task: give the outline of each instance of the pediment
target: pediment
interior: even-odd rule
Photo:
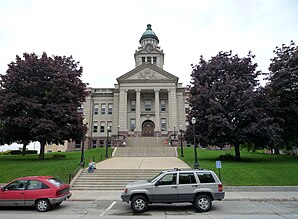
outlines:
[[[118,78],[117,79],[118,83],[123,82],[127,82],[146,81],[150,82],[153,81],[161,81],[178,82],[178,78],[175,76],[152,64],[148,63],[145,63],[123,75]]]

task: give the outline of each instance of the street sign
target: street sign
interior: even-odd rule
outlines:
[[[221,161],[216,161],[216,168],[218,169],[222,168]]]

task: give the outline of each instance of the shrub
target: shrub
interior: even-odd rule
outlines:
[[[11,150],[9,154],[12,155],[20,155],[22,152],[19,150]]]
[[[226,153],[219,156],[220,161],[221,160],[234,160],[234,156],[229,153]]]
[[[37,154],[37,151],[35,150],[26,150],[25,153],[28,154]]]
[[[54,154],[53,157],[53,159],[62,159],[66,158],[66,155],[64,154]]]

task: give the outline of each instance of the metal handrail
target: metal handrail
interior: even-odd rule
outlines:
[[[83,160],[75,170],[74,172],[69,174],[69,185],[70,183],[73,178],[73,176],[74,176],[78,173],[81,168],[84,168],[85,164],[85,157]]]

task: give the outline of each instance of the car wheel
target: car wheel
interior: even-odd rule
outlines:
[[[136,195],[138,196],[134,196],[131,201],[131,206],[134,212],[138,213],[142,213],[146,211],[148,207],[148,200],[142,195]]]
[[[206,195],[198,195],[195,199],[194,203],[193,203],[196,209],[201,212],[206,212],[210,210],[212,206],[212,202],[210,197]]]
[[[36,201],[36,206],[35,204],[37,211],[41,212],[45,212],[49,210],[50,208],[50,202],[46,199],[41,199]]]

